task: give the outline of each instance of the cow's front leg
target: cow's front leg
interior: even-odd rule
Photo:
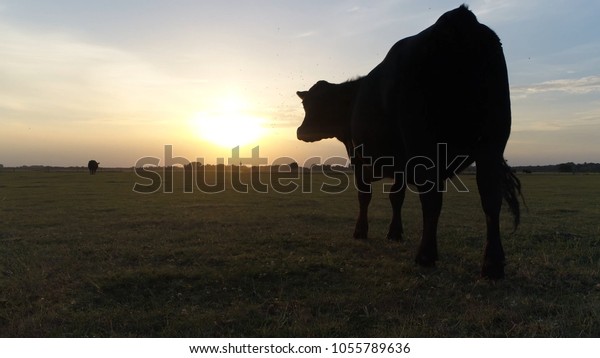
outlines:
[[[434,188],[420,193],[420,199],[422,208],[423,220],[423,228],[422,239],[418,251],[416,259],[417,264],[428,267],[434,266],[438,258],[437,245],[437,227],[442,205],[442,193]]]
[[[388,240],[397,241],[402,240],[403,236],[403,228],[401,215],[401,211],[402,207],[405,197],[405,192],[406,188],[403,181],[396,180],[393,185],[389,194],[389,198],[393,211],[392,220],[390,224],[389,229],[387,236]]]
[[[359,190],[358,192],[359,212],[353,236],[356,239],[368,239],[368,207],[371,200],[372,194],[369,187],[369,191],[363,191]]]
[[[371,183],[370,176],[364,172],[370,168],[368,166],[360,165],[355,171],[355,176],[356,186],[358,190],[358,194],[359,212],[353,236],[356,239],[368,239],[368,209],[372,196]]]

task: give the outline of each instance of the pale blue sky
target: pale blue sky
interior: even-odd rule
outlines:
[[[132,166],[143,156],[163,157],[163,145],[172,144],[174,153],[192,160],[203,156],[208,163],[231,153],[223,142],[203,136],[202,120],[227,122],[227,130],[243,135],[254,131],[227,118],[235,115],[261,126],[261,132],[240,142],[242,156],[249,155],[252,147],[260,145],[260,153],[271,161],[280,156],[292,157],[300,163],[310,156],[344,156],[343,145],[333,140],[310,144],[296,141],[295,129],[303,120],[303,111],[294,91],[308,88],[319,79],[339,82],[366,73],[380,62],[396,40],[415,34],[432,24],[441,14],[462,4],[458,1],[164,1],[107,0],[99,1],[57,0],[51,1],[0,0],[0,164],[12,166],[40,164],[55,165],[82,165],[95,158],[105,166]],[[467,2],[480,21],[495,30],[503,42],[510,75],[513,109],[513,132],[505,155],[511,164],[542,164],[569,161],[600,161],[600,31],[597,18],[600,8],[598,1],[508,0]]]

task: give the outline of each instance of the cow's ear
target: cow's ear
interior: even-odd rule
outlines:
[[[303,100],[304,100],[308,92],[306,91],[298,91],[296,92],[299,98]]]

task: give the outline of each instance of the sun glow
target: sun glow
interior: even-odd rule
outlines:
[[[231,148],[255,142],[261,138],[265,133],[265,120],[256,116],[250,114],[251,109],[247,101],[240,97],[235,95],[227,95],[214,102],[214,107],[209,110],[196,113],[191,120],[191,125],[196,135],[202,139],[222,147]]]

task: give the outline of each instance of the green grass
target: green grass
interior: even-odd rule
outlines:
[[[351,239],[357,207],[354,190],[334,195],[322,193],[243,194],[228,190],[220,194],[183,194],[180,183],[174,193],[136,194],[131,190],[137,178],[133,173],[101,172],[94,176],[83,173],[0,172],[0,337],[363,337],[600,337],[600,175],[521,175],[528,208],[517,231],[512,233],[511,218],[505,211],[503,221],[503,240],[507,257],[506,279],[495,283],[479,279],[485,228],[473,176],[462,177],[471,193],[447,193],[439,229],[440,261],[435,269],[423,269],[413,264],[421,228],[418,196],[409,193],[404,207],[405,242],[389,243],[385,236],[391,213],[387,198],[378,188],[371,205],[370,240],[358,241]],[[326,178],[314,177],[316,186]]]

